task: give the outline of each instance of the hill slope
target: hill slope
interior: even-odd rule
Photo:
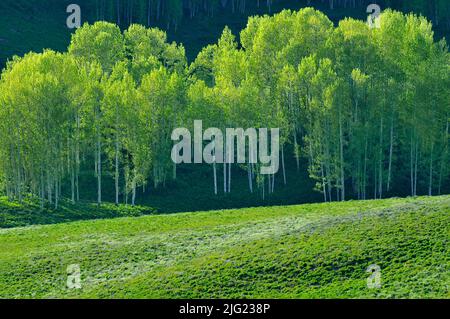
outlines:
[[[373,297],[386,298],[449,297],[448,286],[450,282],[448,241],[450,220],[450,196],[428,198],[402,199],[277,207],[253,208],[226,211],[204,212],[91,221],[0,230],[0,298],[21,297],[47,298],[52,297],[146,298],[215,297],[239,298],[244,297],[271,298],[336,297],[340,298]],[[82,289],[69,291],[66,287],[67,267],[71,264],[80,264]],[[367,289],[367,269],[372,263],[381,266],[382,289]]]

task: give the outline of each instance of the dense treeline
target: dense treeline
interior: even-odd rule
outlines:
[[[115,23],[124,28],[134,23],[150,26],[158,25],[168,29],[172,28],[176,29],[183,19],[192,19],[199,16],[213,18],[219,14],[226,12],[239,14],[257,12],[271,13],[276,8],[282,7],[289,8],[298,8],[308,6],[314,6],[323,10],[350,9],[358,9],[363,15],[368,4],[377,3],[383,8],[392,8],[399,11],[420,13],[430,18],[435,26],[444,25],[445,30],[450,28],[450,3],[446,0],[380,0],[376,1],[372,0],[78,0],[77,3],[82,6],[84,17],[90,21],[104,20]],[[42,5],[46,6],[51,10],[59,5],[62,0],[44,0]]]
[[[62,194],[69,193],[73,202],[78,202],[82,167],[92,165],[97,179],[97,201],[102,202],[102,176],[113,175],[116,201],[135,203],[137,186],[145,187],[150,181],[156,187],[177,176],[177,168],[171,161],[171,131],[177,127],[192,127],[194,119],[202,119],[204,127],[279,127],[281,131],[281,170],[273,176],[258,175],[259,169],[250,163],[234,165],[247,172],[249,192],[259,191],[263,196],[274,191],[276,178],[288,185],[297,176],[286,176],[285,156],[308,159],[310,176],[315,179],[325,201],[374,198],[381,198],[407,188],[411,195],[441,193],[450,176],[449,128],[450,110],[450,57],[445,41],[435,42],[431,23],[422,17],[390,11],[382,13],[380,28],[371,29],[365,22],[349,19],[341,21],[337,27],[321,12],[308,8],[298,12],[284,11],[274,16],[252,17],[240,35],[240,44],[227,27],[216,44],[205,47],[191,65],[187,63],[183,46],[167,42],[165,32],[133,24],[123,34],[116,25],[104,22],[83,26],[74,34],[67,53],[45,52],[41,54],[31,53],[9,62],[0,79],[0,185],[11,200],[21,200],[24,195],[32,194],[57,206]],[[212,188],[215,194],[232,192],[231,164],[211,163]]]
[[[131,24],[136,23],[151,27],[157,27],[167,32],[168,38],[179,43],[188,43],[186,54],[189,62],[193,61],[203,47],[216,41],[226,24],[236,34],[245,27],[248,16],[278,13],[283,9],[298,10],[310,6],[322,11],[336,24],[345,17],[352,17],[365,20],[367,4],[378,3],[383,10],[390,8],[406,13],[412,12],[426,16],[432,22],[435,33],[435,40],[450,35],[450,2],[446,0],[318,0],[253,0],[240,1],[234,0],[146,0],[75,0],[81,7],[81,16],[82,22],[94,23],[101,20],[117,24],[123,30],[127,29]],[[51,48],[58,51],[64,51],[68,44],[73,30],[66,28],[65,22],[67,18],[66,7],[74,2],[70,0],[44,0],[38,1],[16,0],[2,0],[0,4],[0,11],[5,15],[0,24],[0,45],[4,45],[0,53],[0,68],[4,67],[8,58],[14,54],[23,55],[31,50],[39,52],[44,48]]]
[[[107,0],[84,0],[85,6],[91,8],[91,16],[97,20],[106,19],[113,21],[119,25],[127,25],[133,23],[138,23],[152,25],[153,21],[164,21],[167,25],[167,29],[172,26],[176,27],[183,18],[193,18],[199,15],[213,17],[218,13],[226,11],[233,13],[244,13],[250,9],[262,8],[269,13],[272,11],[272,6],[277,4],[277,2],[288,4],[289,1],[277,0],[115,0],[111,1]],[[421,13],[431,18],[433,23],[437,25],[441,23],[445,24],[450,28],[450,5],[448,1],[444,0],[411,0],[407,1],[399,0],[383,0],[379,1],[367,0],[296,0],[295,3],[304,6],[317,5],[332,10],[339,8],[365,8],[372,3],[378,3],[384,8],[390,7],[405,12],[413,11]]]

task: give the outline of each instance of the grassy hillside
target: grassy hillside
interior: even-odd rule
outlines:
[[[356,202],[258,208],[225,211],[203,212],[91,221],[0,230],[0,298],[18,297],[81,298],[89,297],[110,298],[144,298],[218,297],[239,298],[243,297],[270,298],[336,297],[341,298],[377,297],[381,298],[450,297],[448,288],[450,283],[448,239],[450,219],[450,196]],[[82,290],[67,290],[66,285],[66,267],[71,264],[80,264],[82,284]],[[366,268],[374,263],[381,267],[382,289],[368,289]]]
[[[105,203],[99,208],[95,203],[87,202],[81,202],[74,206],[69,200],[63,200],[56,211],[51,205],[46,205],[42,210],[38,201],[31,199],[25,200],[22,204],[8,201],[6,197],[0,197],[0,228],[6,228],[21,227],[31,225],[53,224],[81,220],[102,219],[120,217],[133,217],[152,214],[156,212],[154,208],[149,207],[125,205],[116,205],[109,203]]]

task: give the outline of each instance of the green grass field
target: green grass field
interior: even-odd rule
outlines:
[[[341,202],[340,203],[242,209],[83,221],[0,230],[0,298],[263,298],[449,298],[450,256],[448,246],[450,231],[450,196]],[[67,268],[71,264],[80,264],[82,289],[70,289],[66,288]],[[367,267],[372,264],[380,265],[382,288],[367,288]]]

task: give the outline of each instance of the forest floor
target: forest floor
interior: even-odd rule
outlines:
[[[213,171],[211,165],[180,165],[176,180],[169,178],[165,184],[156,188],[151,185],[138,189],[136,202],[138,206],[125,205],[125,199],[122,192],[119,197],[121,204],[117,206],[113,204],[115,191],[113,176],[106,176],[102,179],[103,189],[103,203],[99,208],[96,203],[97,186],[93,171],[85,171],[80,180],[80,202],[73,205],[70,200],[70,185],[63,185],[64,199],[60,201],[58,209],[55,209],[53,204],[46,202],[43,210],[37,198],[26,198],[22,204],[15,202],[9,202],[6,197],[0,197],[0,228],[10,228],[34,225],[51,224],[73,221],[121,217],[133,217],[152,214],[161,214],[183,212],[203,211],[262,206],[289,205],[319,202],[323,201],[323,195],[313,190],[315,182],[308,177],[307,163],[302,161],[301,166],[297,173],[293,158],[286,164],[287,185],[284,185],[281,171],[276,175],[274,192],[269,194],[266,186],[264,201],[261,189],[250,192],[248,184],[247,172],[235,166],[232,170],[231,193],[223,193],[223,179],[221,167],[218,172],[218,195],[214,195],[213,180]],[[130,194],[127,202],[131,201]]]
[[[0,230],[0,298],[225,298],[449,298],[450,266],[448,242],[450,231],[450,196],[384,199],[383,200],[252,208],[84,221],[16,228]],[[74,264],[79,265],[81,272],[81,289],[67,289],[67,267]],[[371,275],[366,272],[370,265],[378,265],[380,269],[381,288],[368,289],[367,278]]]

